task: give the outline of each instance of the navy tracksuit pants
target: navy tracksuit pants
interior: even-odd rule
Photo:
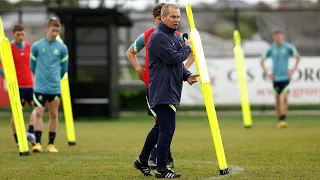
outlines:
[[[141,153],[139,157],[142,162],[147,162],[150,154],[154,146],[157,144],[157,170],[160,171],[166,171],[167,168],[166,165],[167,156],[169,151],[172,139],[175,131],[176,117],[176,111],[174,106],[166,104],[167,105],[158,105],[153,108],[157,116],[157,119],[155,124],[147,136],[144,146]]]

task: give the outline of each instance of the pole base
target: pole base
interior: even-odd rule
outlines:
[[[21,157],[22,156],[29,156],[30,155],[30,151],[24,151],[26,152],[21,152],[19,153]]]
[[[68,145],[71,146],[75,146],[76,144],[76,142],[68,142]]]
[[[225,169],[219,170],[220,175],[225,175],[229,174],[229,169],[227,168]]]

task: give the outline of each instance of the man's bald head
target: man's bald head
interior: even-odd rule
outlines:
[[[171,8],[175,9],[179,9],[179,7],[175,4],[169,3],[167,4],[166,4],[162,7],[161,12],[161,16],[168,16],[169,12],[170,7]]]
[[[161,12],[161,20],[167,27],[171,29],[175,29],[175,31],[178,27],[180,22],[180,11],[179,7],[175,4],[170,3],[163,6]]]

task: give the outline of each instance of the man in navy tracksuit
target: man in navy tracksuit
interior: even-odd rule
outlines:
[[[167,154],[169,150],[175,129],[175,124],[176,106],[180,103],[183,81],[187,81],[191,85],[197,82],[198,75],[193,75],[184,68],[183,62],[187,59],[191,52],[191,42],[187,39],[185,39],[185,45],[181,44],[178,37],[175,32],[177,30],[180,20],[180,9],[174,4],[168,4],[163,7],[161,13],[161,21],[158,27],[150,37],[148,48],[149,50],[149,79],[150,107],[155,111],[157,119],[156,123],[148,135],[141,153],[138,159],[134,163],[135,168],[139,169],[144,175],[151,176],[152,174],[151,169],[148,164],[149,155],[153,147],[157,144],[157,172],[155,176],[158,178],[176,178],[181,176],[181,174],[177,173],[166,167]]]

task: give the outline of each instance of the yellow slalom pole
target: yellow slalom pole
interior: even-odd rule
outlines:
[[[5,36],[4,34],[4,30],[2,20],[0,17],[0,52],[2,59],[3,70],[5,75],[6,82],[8,86],[8,93],[10,101],[11,109],[13,115],[14,121],[18,142],[19,148],[19,152],[21,156],[25,156],[30,155],[26,133],[24,119],[22,110],[22,106],[20,100],[20,95],[18,87],[18,83],[16,73],[15,67],[13,59],[11,47],[10,42]]]
[[[74,124],[72,108],[71,102],[70,91],[68,75],[68,73],[66,73],[63,77],[61,81],[62,97],[62,102],[64,111],[64,115],[66,127],[68,143],[71,146],[75,146],[76,144],[75,132],[74,128]],[[61,35],[58,35],[57,40],[63,42],[63,41],[60,36]]]
[[[224,175],[229,174],[229,170],[227,164],[224,150],[220,132],[218,121],[215,109],[212,93],[209,75],[208,72],[200,36],[195,26],[193,15],[190,3],[187,3],[186,8],[187,15],[191,30],[190,35],[190,39],[192,43],[192,50],[196,64],[197,70],[199,74],[200,84],[201,87],[207,114],[212,134],[213,141],[215,149],[218,162],[219,170],[220,175]]]
[[[243,50],[241,46],[241,39],[240,34],[238,30],[235,30],[234,33],[234,40],[235,44],[234,49],[234,56],[236,63],[238,76],[239,88],[240,88],[241,102],[242,111],[244,127],[248,128],[252,127],[252,119],[251,115],[250,104],[248,98],[247,90],[246,77],[244,63],[244,55]]]
[[[0,18],[0,37],[3,37],[4,39],[5,36],[3,23],[1,17]]]
[[[62,100],[64,112],[65,121],[67,133],[68,143],[71,146],[76,145],[76,141],[75,134],[74,125],[72,108],[70,95],[69,82],[68,77],[68,73],[66,73],[61,81],[62,95]]]

